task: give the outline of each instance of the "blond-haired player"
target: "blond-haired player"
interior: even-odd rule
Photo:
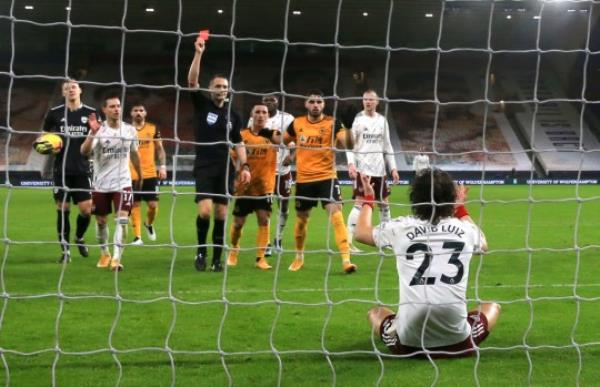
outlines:
[[[154,221],[158,211],[158,179],[163,180],[166,178],[166,154],[162,142],[160,132],[155,124],[146,121],[147,113],[145,106],[141,103],[135,103],[132,107],[130,112],[132,123],[136,130],[139,144],[139,153],[142,172],[143,184],[140,192],[134,192],[133,201],[133,206],[131,212],[131,221],[134,234],[133,245],[142,245],[143,241],[141,237],[141,225],[142,221],[141,210],[141,200],[147,201],[147,208],[146,219],[144,224],[149,240],[156,241],[156,234],[154,225]],[[137,186],[139,176],[130,162],[130,168],[133,182],[133,186]],[[158,173],[157,174],[156,157],[158,157],[159,163]]]

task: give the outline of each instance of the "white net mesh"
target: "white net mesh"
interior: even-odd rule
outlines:
[[[595,328],[598,315],[597,222],[594,218],[600,194],[583,183],[597,183],[600,158],[598,139],[598,75],[600,2],[593,0],[551,1],[317,1],[223,2],[71,1],[30,2],[14,0],[0,3],[0,111],[3,152],[3,256],[0,277],[3,305],[0,317],[0,353],[6,385],[59,384],[95,385],[192,384],[341,384],[504,384],[514,374],[514,384],[592,385],[599,375],[594,366],[600,342]],[[220,274],[196,273],[190,263],[195,251],[193,190],[181,186],[193,184],[194,123],[185,78],[193,51],[192,43],[201,28],[212,29],[202,65],[201,87],[212,73],[223,72],[230,81],[232,108],[246,115],[253,102],[272,91],[282,94],[280,109],[303,115],[303,92],[313,88],[323,88],[330,113],[343,119],[346,106],[360,104],[362,86],[380,90],[403,183],[412,178],[411,161],[420,149],[431,156],[433,164],[472,184],[469,206],[477,223],[486,231],[492,250],[472,262],[469,306],[492,300],[506,307],[498,327],[473,358],[452,363],[434,360],[402,363],[372,336],[363,316],[372,305],[398,306],[397,275],[389,252],[368,250],[352,258],[361,266],[357,275],[342,278],[330,221],[319,208],[313,210],[306,251],[307,269],[297,274],[285,270],[293,258],[294,212],[291,208],[283,248],[274,250],[272,271],[265,274],[252,268],[255,229],[250,215],[242,242],[239,267]],[[125,272],[113,275],[97,272],[90,261],[50,266],[48,257],[55,254],[52,204],[47,200],[51,183],[27,172],[38,168],[42,158],[29,150],[48,109],[57,102],[62,79],[75,76],[80,80],[87,103],[98,107],[106,90],[117,90],[123,101],[144,100],[151,119],[162,129],[171,175],[162,191],[157,243],[125,248]],[[393,216],[409,214],[405,190],[395,187],[391,205]],[[573,190],[537,189],[545,183],[576,184]],[[497,191],[486,184],[527,183],[511,191]],[[229,219],[226,223],[225,257],[229,248]],[[338,170],[347,168],[338,156]]]

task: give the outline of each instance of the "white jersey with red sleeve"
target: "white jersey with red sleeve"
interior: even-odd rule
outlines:
[[[355,164],[358,172],[365,175],[379,177],[386,176],[386,161],[389,170],[397,169],[395,160],[394,151],[390,141],[389,128],[387,120],[383,115],[376,113],[371,117],[363,111],[356,115],[352,125],[352,134],[354,138],[354,150],[346,152],[347,158],[347,162]]]
[[[117,192],[132,185],[129,167],[129,161],[130,151],[137,151],[138,147],[137,135],[134,127],[124,122],[119,122],[119,128],[111,128],[105,121],[100,128],[94,138],[92,145],[94,172],[93,187],[95,191],[102,192]]]
[[[380,247],[391,247],[396,257],[399,278],[400,304],[395,323],[395,327],[401,343],[408,346],[430,348],[455,344],[464,340],[470,335],[471,329],[467,321],[467,304],[466,295],[469,272],[469,264],[473,253],[479,251],[479,246],[483,245],[483,236],[477,226],[470,222],[454,218],[443,218],[436,226],[412,216],[398,218],[375,227],[372,232],[375,244]]]

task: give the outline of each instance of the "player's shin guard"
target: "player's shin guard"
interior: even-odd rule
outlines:
[[[107,243],[108,243],[108,239],[109,229],[107,224],[102,225],[98,223],[96,223],[96,236],[99,246],[100,244],[101,251],[103,255],[109,254],[109,251]]]
[[[146,217],[147,215],[147,220],[146,224],[149,225],[153,225],[156,217],[158,213],[158,206],[157,204],[154,208],[148,207],[147,210]]]
[[[57,210],[57,229],[58,239],[61,245],[62,252],[65,252],[69,250],[70,230],[70,221],[69,219],[70,211],[66,210],[67,211]]]
[[[91,220],[91,215],[87,215],[79,214],[77,218],[76,232],[76,236],[77,240],[81,240],[85,234],[89,226],[89,224]]]
[[[331,215],[331,221],[334,231],[335,239],[343,261],[349,261],[350,259],[348,237],[348,232],[345,226],[342,211],[337,211]]]
[[[270,231],[270,226],[268,223],[267,225],[258,227],[258,232],[256,238],[257,254],[257,258],[261,259],[261,260],[265,258],[265,250],[269,241]]]
[[[297,259],[302,259],[304,258],[303,254],[305,242],[307,226],[308,224],[308,218],[297,217],[296,220],[294,232],[295,236],[295,242],[297,251],[296,256]]]
[[[131,221],[132,227],[134,234],[135,237],[141,237],[141,206],[138,205],[131,208]]]
[[[127,217],[120,217],[116,219],[116,227],[115,232],[113,237],[113,241],[114,245],[113,250],[114,251],[112,257],[115,260],[120,260],[122,256],[123,250],[124,249],[123,242],[126,237],[127,233],[128,219]]]
[[[391,212],[389,204],[383,202],[380,208],[380,223],[389,222],[391,219]]]
[[[354,232],[354,230],[360,214],[360,206],[356,205],[354,205],[349,215],[348,216],[348,221],[347,219],[348,225],[347,224],[348,244],[352,244]]]
[[[225,220],[214,219],[214,226],[212,236],[214,246],[213,249],[213,263],[220,262],[222,253],[223,247],[225,228]]]
[[[206,257],[207,250],[206,245],[207,235],[210,224],[210,218],[203,218],[197,215],[196,221],[197,241],[199,246],[198,249],[197,254],[201,254],[202,256]]]

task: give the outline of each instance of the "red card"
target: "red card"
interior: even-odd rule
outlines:
[[[208,41],[209,39],[209,30],[201,30],[199,32],[197,40],[203,39],[201,40]]]

